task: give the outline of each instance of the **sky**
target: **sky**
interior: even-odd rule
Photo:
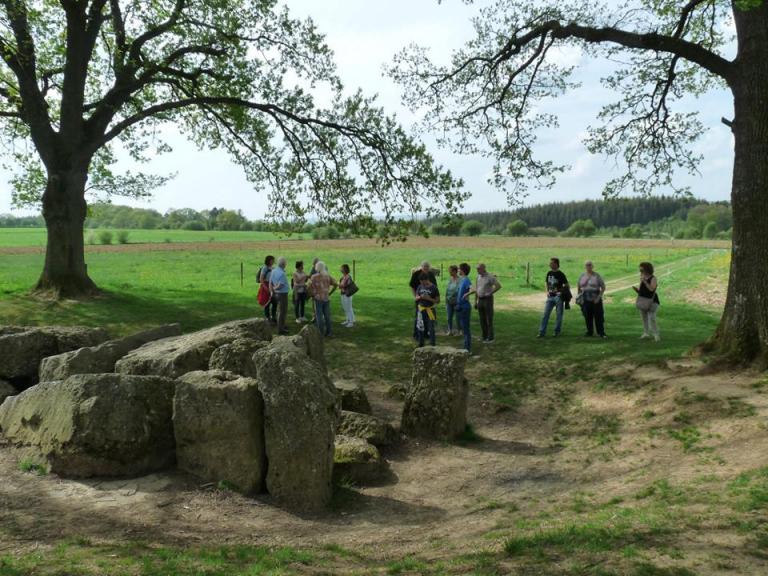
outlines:
[[[413,42],[429,47],[434,60],[446,61],[453,50],[472,37],[471,17],[478,11],[477,5],[469,6],[457,0],[390,0],[383,2],[368,0],[285,0],[294,16],[312,18],[334,52],[339,73],[349,93],[361,87],[366,94],[378,94],[380,105],[397,115],[405,126],[412,126],[416,119],[401,103],[401,89],[382,72],[400,49]],[[572,169],[560,177],[554,189],[532,192],[522,201],[526,205],[601,197],[602,186],[615,172],[613,160],[589,154],[581,141],[588,126],[594,122],[601,105],[609,101],[610,95],[599,85],[599,79],[606,71],[606,65],[575,53],[563,55],[578,66],[582,87],[560,98],[553,106],[561,121],[560,129],[541,136],[539,149],[542,155],[569,164]],[[249,219],[263,218],[269,209],[265,194],[256,193],[238,168],[223,151],[199,150],[180,136],[170,125],[164,132],[174,151],[154,160],[145,170],[160,174],[177,173],[176,177],[148,200],[132,201],[117,197],[116,203],[152,208],[162,212],[172,208],[188,207],[200,210],[215,206],[241,210]],[[727,91],[718,91],[686,105],[700,111],[705,124],[712,128],[696,147],[705,157],[699,176],[680,178],[679,183],[690,186],[695,196],[711,200],[725,200],[729,198],[733,153],[732,135],[720,121],[720,117],[732,117],[732,104]],[[465,211],[483,211],[508,208],[506,194],[487,184],[492,162],[480,157],[457,156],[436,148],[428,134],[423,136],[436,160],[464,180],[473,197],[465,204]],[[22,214],[30,211],[12,211],[9,185],[0,186],[0,213]],[[122,163],[126,169],[136,168],[127,160]],[[0,183],[8,176],[0,171]]]

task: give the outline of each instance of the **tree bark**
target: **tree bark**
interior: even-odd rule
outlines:
[[[728,290],[725,308],[719,327],[706,348],[716,353],[727,362],[741,364],[755,363],[762,367],[768,367],[768,59],[768,2],[761,7],[747,12],[735,11],[739,43],[739,52],[736,60],[738,68],[737,76],[731,84],[734,96],[735,116],[732,127],[735,140],[735,150],[732,192],[733,228],[732,254]]]
[[[54,291],[58,297],[76,297],[89,296],[98,292],[95,283],[89,278],[85,261],[83,231],[87,207],[84,197],[87,174],[87,168],[49,172],[46,188],[43,198],[43,214],[47,230],[47,245],[44,269],[36,287],[37,290]]]

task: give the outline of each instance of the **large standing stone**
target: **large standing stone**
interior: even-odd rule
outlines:
[[[324,340],[316,326],[313,324],[307,324],[297,335],[291,336],[280,336],[273,339],[271,346],[276,349],[282,349],[289,352],[297,350],[306,355],[320,365],[324,372],[327,370],[324,352]]]
[[[371,444],[359,438],[339,435],[335,440],[333,479],[337,483],[343,483],[350,482],[356,484],[364,484],[379,481],[386,470],[386,466],[377,448]]]
[[[0,380],[0,406],[6,398],[18,394],[18,391],[9,383],[3,380]]]
[[[391,425],[382,419],[371,415],[342,410],[341,416],[337,430],[338,434],[362,439],[371,444],[378,446],[384,446],[394,444],[397,440],[397,433]]]
[[[263,488],[266,466],[264,440],[264,410],[263,401],[256,381],[223,371],[199,371],[186,374],[176,384],[173,418],[178,467],[203,479],[216,482],[225,481],[241,492],[248,494],[260,492]]]
[[[117,361],[130,352],[149,342],[181,334],[181,324],[169,324],[145,331],[126,337],[105,342],[96,346],[86,347],[45,358],[40,363],[39,377],[41,381],[63,380],[74,374],[93,374],[113,372]]]
[[[250,319],[225,323],[211,328],[180,336],[164,339],[149,343],[131,352],[116,363],[115,369],[117,373],[158,375],[175,378],[192,371],[207,369],[213,352],[218,348],[239,339],[266,340],[271,339],[271,330],[265,319]]]
[[[96,375],[75,375],[62,382],[44,382],[6,400],[0,407],[0,431],[14,444],[31,448],[46,460],[51,471],[66,477],[121,476],[140,475],[170,466],[175,462],[172,418],[173,380],[157,377],[101,374]]]
[[[222,345],[214,351],[209,361],[209,370],[222,370],[245,376],[252,377],[255,373],[255,367],[253,361],[253,356],[256,351],[268,345],[268,342],[262,340],[244,339],[237,339],[231,343]]]
[[[427,347],[417,349],[413,356],[413,374],[411,383],[406,393],[401,429],[405,434],[442,440],[451,440],[465,431],[468,394],[468,384],[464,376],[464,371],[468,356],[467,351],[444,347]]]
[[[25,388],[38,382],[38,368],[42,359],[46,357],[59,354],[86,346],[94,346],[108,340],[107,331],[99,328],[50,326],[42,327],[23,327],[10,326],[0,328],[0,378],[10,381],[18,388]]]
[[[332,474],[335,430],[337,421],[336,395],[333,385],[320,365],[298,350],[272,345],[254,354],[257,377],[264,401],[265,427],[265,442],[268,465],[266,483],[268,492],[280,503],[295,509],[316,510],[329,505],[332,494]]]
[[[364,414],[371,414],[371,407],[365,391],[360,385],[353,382],[339,381],[335,381],[334,385],[336,389],[338,401],[341,409]]]

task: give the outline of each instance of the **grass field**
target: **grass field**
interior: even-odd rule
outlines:
[[[399,404],[385,394],[390,385],[407,383],[410,374],[412,304],[407,286],[410,269],[426,258],[439,268],[462,261],[485,262],[505,286],[497,299],[496,345],[477,345],[467,374],[472,387],[471,419],[479,437],[469,436],[466,445],[431,445],[421,454],[405,449],[392,455],[401,480],[393,486],[373,489],[342,486],[335,512],[320,520],[291,517],[260,507],[266,533],[234,532],[235,543],[206,538],[125,537],[112,533],[91,534],[83,525],[52,532],[32,551],[17,520],[0,518],[0,539],[16,543],[0,549],[0,576],[35,574],[227,575],[232,574],[561,574],[603,576],[684,576],[726,573],[764,573],[768,543],[768,486],[762,386],[749,384],[750,404],[726,390],[719,396],[687,391],[699,380],[661,376],[646,387],[638,383],[637,371],[653,375],[671,359],[680,359],[712,333],[719,318],[718,302],[710,298],[726,284],[729,252],[693,244],[567,240],[477,239],[425,240],[387,248],[356,241],[323,242],[305,241],[241,248],[235,245],[209,248],[91,252],[87,258],[89,273],[106,294],[90,302],[51,302],[28,295],[43,263],[38,253],[0,253],[0,319],[7,324],[78,324],[104,326],[116,335],[167,322],[179,322],[189,331],[231,319],[257,315],[255,273],[266,252],[308,262],[319,255],[335,272],[342,263],[354,263],[360,292],[354,299],[358,325],[349,331],[339,326],[341,306],[333,299],[335,338],[328,341],[327,353],[333,378],[360,381],[387,414],[396,416]],[[563,338],[536,340],[548,257],[557,255],[572,282],[581,271],[584,259],[592,259],[612,292],[606,300],[607,341],[583,339],[583,320],[575,309],[566,313]],[[651,260],[659,271],[662,342],[638,342],[641,327],[630,290],[641,260]],[[480,473],[495,466],[519,479],[510,487]],[[752,427],[760,437],[750,436],[751,459],[733,439]],[[215,510],[230,510],[240,499],[216,498]],[[444,512],[428,517],[417,510],[417,500]],[[27,482],[41,491],[49,480],[26,475]],[[568,470],[570,484],[555,484],[550,477]],[[438,344],[458,345],[458,339],[438,337]],[[417,482],[423,466],[430,478]],[[529,444],[542,452],[526,456]],[[181,506],[168,516],[186,514]],[[246,270],[241,287],[240,263]]]
[[[268,240],[274,240],[277,236],[270,232],[210,231],[166,230],[147,230],[133,229],[129,230],[109,229],[112,234],[112,244],[118,244],[118,233],[122,231],[128,234],[128,243],[165,243],[196,242],[246,242]],[[45,228],[0,228],[0,247],[9,247],[32,246],[45,247],[47,235]],[[99,234],[103,229],[88,229],[83,233],[87,244],[100,244]],[[293,235],[292,238],[305,238],[310,235]]]

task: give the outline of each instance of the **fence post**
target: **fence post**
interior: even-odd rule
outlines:
[[[443,271],[443,264],[441,261],[440,268],[440,275],[441,279],[444,278]]]
[[[527,262],[526,269],[526,285],[529,286],[530,286],[530,262]]]
[[[353,259],[352,264],[352,277],[353,281],[356,281],[356,261],[357,260]]]
[[[241,260],[240,267],[240,279],[241,289],[244,285],[244,265],[242,261]]]
[[[629,261],[628,252],[626,255],[626,264],[625,266],[628,270],[629,266]]]

